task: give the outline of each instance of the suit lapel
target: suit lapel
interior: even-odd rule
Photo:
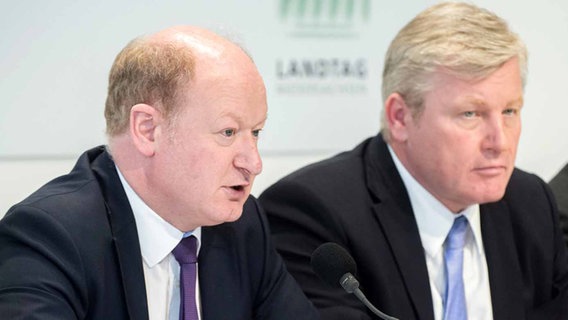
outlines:
[[[416,224],[412,217],[408,217],[406,213],[395,206],[389,205],[378,205],[374,208],[384,233],[391,248],[407,290],[410,299],[417,315],[422,319],[433,319],[433,310],[431,292],[429,281],[429,277],[425,261],[424,253]]]
[[[106,201],[107,213],[113,235],[113,239],[123,283],[124,293],[127,308],[130,319],[149,319],[148,311],[142,258],[136,226],[133,213],[120,181],[113,162],[105,150],[92,163],[91,167],[101,185],[101,190]]]
[[[417,318],[434,320],[434,316],[429,278],[423,249],[417,225],[406,189],[385,144],[380,134],[370,142],[369,149],[365,156],[367,183],[369,189],[375,198],[373,209],[377,217],[397,263],[399,269]]]
[[[202,315],[204,319],[222,319],[227,318],[240,319],[243,313],[243,301],[247,299],[243,297],[247,283],[242,283],[241,269],[243,264],[239,263],[235,245],[230,244],[235,241],[234,230],[227,224],[222,224],[217,226],[202,228],[202,243],[198,257],[200,290],[201,298]],[[219,308],[220,303],[224,306]]]
[[[523,306],[522,291],[522,274],[518,264],[518,258],[512,228],[509,210],[504,201],[481,206],[481,225],[484,249],[486,254],[486,259],[488,268],[493,311],[494,319],[522,319],[524,316],[524,309],[518,306]]]

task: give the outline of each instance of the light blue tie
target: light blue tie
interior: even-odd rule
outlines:
[[[463,249],[465,244],[466,232],[468,228],[468,224],[467,220],[463,215],[455,219],[452,227],[446,239],[445,245],[444,258],[446,270],[446,290],[444,300],[444,320],[467,320],[467,312],[463,278]]]

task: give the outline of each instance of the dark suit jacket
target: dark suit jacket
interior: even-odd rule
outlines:
[[[112,161],[102,146],[85,152],[71,172],[47,184],[18,205],[12,207],[0,223],[0,319],[148,319],[147,303],[142,261],[137,231],[133,214]],[[286,270],[280,257],[272,247],[267,220],[252,196],[245,204],[243,215],[237,222],[202,228],[202,244],[198,259],[203,319],[318,319],[318,313]]]
[[[563,233],[565,242],[568,247],[568,163],[550,180],[549,184],[556,198],[558,205],[560,219],[560,223]]]
[[[284,178],[265,191],[259,198],[267,213],[277,248],[283,256],[290,270],[308,296],[321,311],[323,319],[368,319],[371,315],[355,297],[346,293],[340,288],[332,288],[318,279],[310,267],[311,252],[324,242],[335,242],[346,248],[358,264],[358,276],[362,290],[373,304],[384,312],[401,320],[422,319],[433,319],[433,307],[425,256],[418,229],[407,192],[382,137],[379,135],[365,141],[353,150],[304,168]],[[489,273],[494,319],[567,319],[568,260],[558,227],[557,214],[547,185],[535,176],[515,169],[502,201],[481,206],[481,226]]]

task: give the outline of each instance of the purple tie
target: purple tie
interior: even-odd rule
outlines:
[[[196,276],[196,265],[197,239],[193,236],[189,236],[182,239],[172,252],[176,259],[180,265],[180,320],[199,320],[198,315],[195,296]]]

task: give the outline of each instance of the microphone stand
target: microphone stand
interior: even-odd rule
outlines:
[[[397,318],[387,315],[379,310],[374,306],[369,301],[359,288],[358,288],[353,291],[354,295],[366,306],[376,315],[382,319],[387,320],[398,320]]]
[[[352,274],[348,272],[341,277],[340,281],[340,285],[344,288],[347,293],[352,293],[367,307],[377,316],[384,320],[399,320],[396,318],[388,315],[384,313],[379,310],[370,302],[359,288],[359,282]]]

